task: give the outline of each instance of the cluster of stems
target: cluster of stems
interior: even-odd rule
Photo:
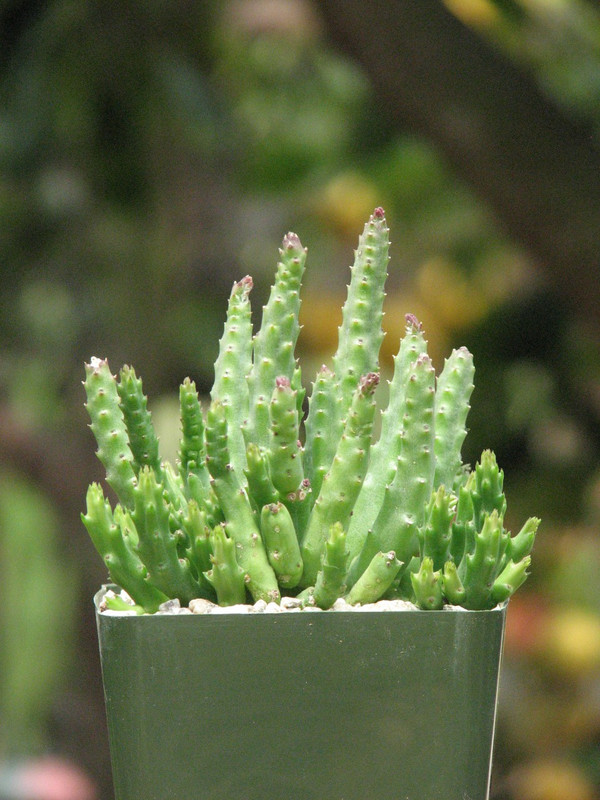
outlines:
[[[127,592],[142,611],[154,613],[165,600],[176,598],[183,604],[202,597],[226,606],[260,599],[278,603],[282,593],[300,598],[304,604],[329,609],[341,596],[351,604],[366,604],[385,598],[407,598],[423,609],[441,609],[445,603],[484,610],[505,601],[525,580],[539,519],[530,518],[515,536],[504,528],[503,475],[492,452],[485,451],[473,471],[461,459],[474,373],[473,358],[465,347],[453,351],[436,377],[420,322],[410,314],[396,357],[385,410],[376,414],[385,279],[387,275],[389,233],[382,208],[373,212],[359,240],[332,365],[318,370],[307,405],[295,348],[299,332],[300,290],[307,252],[292,232],[284,237],[275,278],[259,330],[253,336],[250,305],[251,277],[234,284],[215,368],[214,386],[204,408],[193,381],[186,379],[180,387],[181,442],[176,465],[163,461],[140,379],[127,365],[114,377],[106,360],[94,358],[86,366],[86,405],[108,484],[116,496],[114,508],[97,482],[89,487],[83,522],[107,566],[111,580]]]

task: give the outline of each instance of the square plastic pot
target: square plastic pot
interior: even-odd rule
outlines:
[[[488,798],[500,662],[505,621],[505,607],[489,611],[300,612],[249,614],[115,616],[98,612],[102,591],[95,598],[116,800],[484,800]]]

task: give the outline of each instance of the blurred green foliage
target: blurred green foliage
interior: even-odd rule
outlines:
[[[374,205],[384,205],[393,232],[385,345],[388,364],[409,310],[423,319],[437,364],[455,343],[467,343],[475,355],[477,375],[467,456],[474,460],[484,445],[496,449],[516,519],[532,509],[544,520],[528,597],[512,611],[495,799],[554,800],[530,787],[543,784],[540,768],[573,769],[584,787],[571,800],[588,800],[600,792],[600,763],[590,755],[600,740],[598,702],[584,703],[600,691],[600,656],[592,647],[598,622],[600,491],[599,347],[565,311],[561,298],[549,291],[528,257],[503,233],[489,209],[428,143],[393,126],[361,67],[327,45],[317,6],[303,0],[99,2],[2,0],[0,6],[0,632],[0,726],[3,751],[34,749],[48,740],[54,698],[73,677],[62,645],[103,575],[77,521],[88,482],[99,475],[82,407],[82,363],[92,355],[135,364],[156,404],[156,419],[186,374],[207,391],[231,282],[249,272],[255,277],[254,308],[264,299],[281,237],[291,227],[310,248],[311,269],[302,310],[313,334],[302,333],[300,345],[317,366],[331,355],[338,321],[330,309],[339,307],[357,234]],[[446,7],[540,83],[550,100],[597,130],[600,117],[600,17],[594,3],[578,0],[445,0]],[[89,754],[107,746],[94,731],[79,756],[98,772],[103,760]],[[560,719],[569,726],[562,750],[543,733]],[[75,638],[80,659],[92,659],[94,629]],[[586,642],[578,673],[564,658]],[[53,744],[68,748],[68,737]]]
[[[77,591],[75,566],[59,544],[59,518],[50,501],[21,477],[3,469],[0,473],[0,558],[2,579],[0,585],[0,751],[4,757],[44,752],[49,746],[46,726],[48,716],[57,687],[65,683],[72,659],[74,617]]]
[[[573,116],[593,121],[598,134],[600,119],[600,20],[594,4],[581,0],[491,0],[481,3],[464,0],[444,0],[447,6],[476,27],[526,69],[533,72],[546,93]]]

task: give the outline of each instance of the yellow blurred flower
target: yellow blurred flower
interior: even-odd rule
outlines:
[[[324,220],[336,231],[345,237],[355,238],[357,231],[361,231],[365,221],[380,203],[380,194],[376,186],[369,179],[354,171],[346,171],[335,176],[321,191],[315,201],[318,208],[318,216]]]
[[[600,617],[591,611],[575,608],[559,609],[548,616],[540,637],[541,641],[540,654],[545,663],[568,679],[583,678],[600,671]]]
[[[520,800],[599,800],[590,781],[576,765],[563,761],[555,761],[549,760],[523,765],[513,772],[509,781],[513,795]]]
[[[301,331],[299,341],[299,347],[314,355],[317,359],[324,360],[328,363],[331,356],[336,350],[338,338],[338,327],[342,321],[341,309],[345,299],[345,295],[332,292],[317,292],[308,290],[304,292],[300,314]]]
[[[466,25],[476,28],[488,28],[494,25],[499,19],[499,14],[498,10],[490,0],[442,0],[447,9],[452,13]]]
[[[478,285],[468,279],[465,274],[455,263],[442,257],[435,257],[424,262],[417,272],[416,285],[421,296],[442,325],[452,330],[465,328],[481,320],[489,310],[486,298]]]

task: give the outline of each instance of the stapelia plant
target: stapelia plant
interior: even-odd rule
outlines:
[[[108,483],[119,500],[113,509],[96,482],[89,487],[83,522],[115,582],[146,612],[155,612],[166,599],[176,598],[183,604],[203,597],[227,606],[252,600],[279,601],[282,593],[297,596],[306,604],[329,609],[340,596],[355,605],[393,596],[411,600],[423,609],[441,609],[445,603],[483,610],[506,600],[525,580],[539,520],[531,517],[514,537],[503,527],[506,508],[502,474],[491,451],[485,451],[473,471],[461,462],[474,372],[472,355],[463,347],[452,352],[436,378],[421,324],[410,314],[394,364],[387,408],[379,415],[377,440],[372,444],[379,370],[378,358],[383,336],[381,325],[389,242],[384,212],[378,207],[369,220],[359,241],[332,367],[318,370],[303,422],[305,392],[294,351],[299,332],[300,288],[307,254],[295,233],[283,239],[275,280],[256,335],[252,335],[250,305],[251,277],[236,283],[232,290],[208,408],[204,414],[194,383],[187,378],[180,387],[181,441],[177,465],[162,461],[141,381],[129,366],[113,377],[106,360],[92,358],[86,369],[87,407]]]

